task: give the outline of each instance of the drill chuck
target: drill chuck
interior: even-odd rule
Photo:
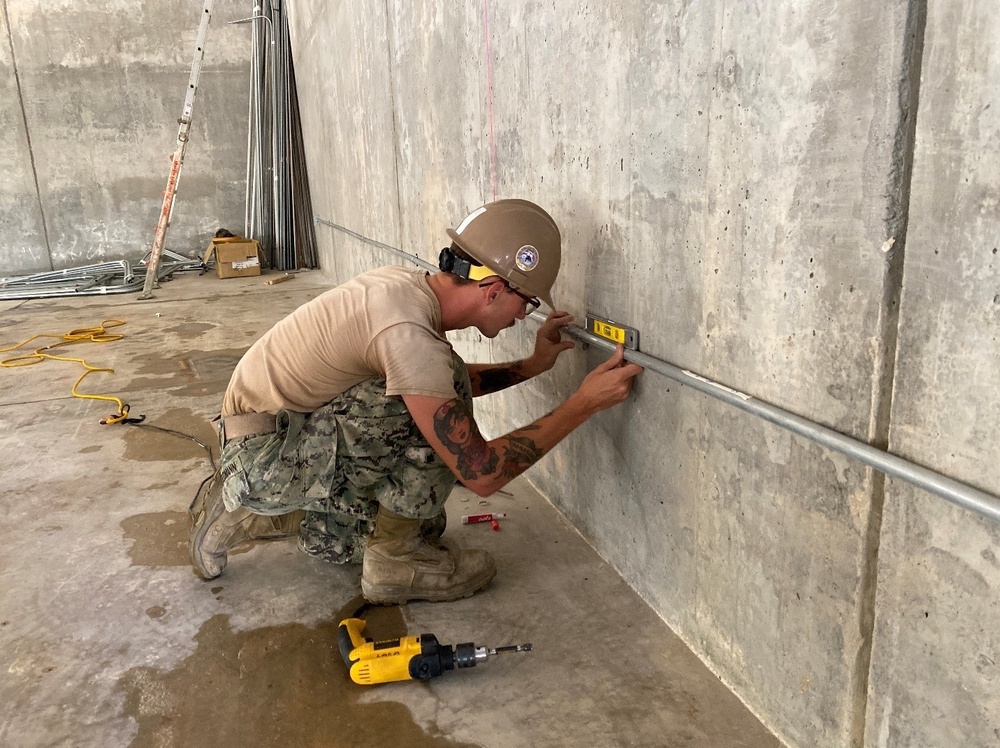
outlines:
[[[442,675],[446,671],[458,668],[474,667],[476,663],[474,645],[470,643],[460,644],[454,647],[440,644],[434,634],[424,634],[418,637],[421,647],[421,652],[410,659],[408,668],[411,679],[425,680]]]

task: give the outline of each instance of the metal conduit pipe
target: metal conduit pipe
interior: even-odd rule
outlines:
[[[25,276],[9,277],[0,277],[0,287],[7,287],[36,285],[55,282],[63,282],[67,280],[109,271],[120,271],[127,281],[131,281],[133,274],[130,264],[124,260],[102,262],[85,266],[50,271],[46,271]]]
[[[251,80],[248,110],[247,181],[245,197],[244,235],[259,241],[270,266],[276,269],[290,269],[315,266],[315,235],[311,217],[304,151],[295,85],[286,7],[280,0],[256,0],[252,16],[229,22],[236,24],[251,23]]]
[[[625,359],[761,418],[863,463],[886,474],[900,479],[996,522],[1000,522],[1000,498],[799,416],[790,412],[641,352],[626,350]],[[336,229],[372,246],[388,251],[431,271],[436,271],[437,267],[411,254],[371,239],[331,222],[316,218],[315,222]],[[563,331],[582,342],[610,351],[616,349],[614,343],[575,326],[569,326]],[[533,311],[528,317],[543,323],[546,315]]]

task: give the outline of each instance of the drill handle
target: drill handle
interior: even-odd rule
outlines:
[[[338,628],[338,645],[343,659],[349,669],[352,664],[351,654],[357,648],[370,641],[361,635],[366,623],[363,619],[355,618],[350,618],[342,621]]]

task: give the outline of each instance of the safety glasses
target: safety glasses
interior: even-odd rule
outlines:
[[[530,297],[511,286],[505,279],[497,279],[478,284],[480,288],[485,287],[497,282],[503,283],[506,289],[510,291],[526,302],[533,310],[537,310],[541,304],[540,300],[536,297]]]

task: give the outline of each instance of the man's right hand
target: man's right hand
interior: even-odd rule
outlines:
[[[576,393],[570,397],[570,401],[576,400],[578,404],[590,413],[595,413],[621,403],[626,400],[631,390],[634,378],[645,369],[635,363],[626,363],[624,359],[624,346],[618,345],[614,354],[606,361],[591,371],[581,384]]]
[[[417,426],[438,455],[464,485],[480,496],[487,496],[498,490],[537,461],[569,433],[595,413],[624,401],[630,393],[634,377],[644,370],[641,366],[624,362],[624,349],[620,346],[610,359],[597,367],[586,377],[577,391],[553,411],[533,423],[490,441],[483,438],[473,416],[461,400],[418,395],[402,395],[403,399]]]

